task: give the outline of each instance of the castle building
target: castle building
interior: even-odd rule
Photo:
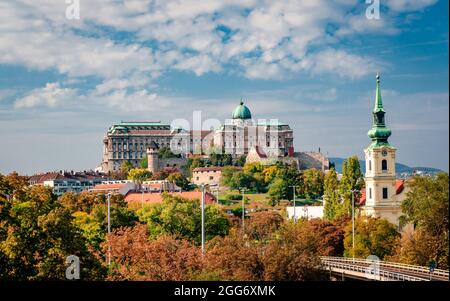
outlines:
[[[248,107],[241,101],[232,114],[232,119],[227,119],[224,125],[215,131],[214,138],[214,146],[225,153],[237,156],[242,155],[247,155],[252,148],[258,148],[266,155],[272,157],[280,157],[292,155],[294,150],[293,143],[293,131],[288,124],[280,122],[277,119],[253,121],[251,112]]]
[[[372,128],[368,131],[368,135],[371,140],[371,144],[364,150],[366,167],[365,180],[364,203],[360,208],[362,215],[386,218],[391,223],[398,225],[401,212],[401,203],[404,198],[405,192],[403,183],[399,183],[396,178],[395,161],[396,163],[396,149],[387,141],[391,134],[391,130],[386,126],[385,117],[380,88],[380,76],[377,74],[376,89],[375,106],[372,113],[373,117]]]
[[[169,124],[165,124],[160,121],[152,122],[125,122],[123,121],[110,127],[103,140],[103,157],[99,170],[105,172],[120,170],[121,164],[125,161],[129,161],[134,167],[138,167],[142,159],[147,157],[147,151],[151,145],[156,145],[160,148],[166,147],[179,154],[184,157],[194,149],[211,131],[185,131],[182,129],[172,129]]]

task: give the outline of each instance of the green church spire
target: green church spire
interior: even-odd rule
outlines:
[[[380,87],[380,76],[381,75],[377,74],[376,79],[376,90],[375,105],[374,109],[372,113],[373,115],[373,119],[372,128],[368,131],[368,135],[372,142],[369,148],[387,147],[391,147],[389,143],[388,144],[388,139],[391,134],[391,130],[386,126],[385,121],[385,116],[384,118],[385,112],[383,106]]]

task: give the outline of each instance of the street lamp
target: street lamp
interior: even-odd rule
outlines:
[[[355,257],[355,210],[354,197],[354,193],[359,191],[355,189],[351,189],[353,190],[350,190],[352,194],[352,247],[353,261]]]
[[[294,185],[290,186],[288,186],[293,188],[293,202],[294,216],[293,214],[294,219],[294,223],[295,225],[297,220],[296,211],[296,195],[295,191],[298,186]]]
[[[201,200],[201,244],[202,254],[204,254],[205,250],[205,211],[204,213],[205,205],[205,184],[201,184],[202,195]]]
[[[111,228],[110,215],[110,198],[111,194],[112,193],[108,192],[107,197],[107,228],[108,226],[107,232],[108,230],[108,236],[111,232]],[[111,263],[111,246],[108,238],[108,265],[112,264]]]
[[[245,194],[245,190],[248,190],[244,187],[241,187],[240,189],[242,193],[242,232],[244,236],[245,230]]]

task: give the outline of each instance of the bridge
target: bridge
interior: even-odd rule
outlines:
[[[339,257],[321,257],[322,264],[322,268],[328,271],[337,278],[346,279],[368,280],[383,281],[449,281],[449,271],[439,269],[435,269],[431,273],[428,267],[418,266],[399,263],[389,262],[378,260],[358,259]]]

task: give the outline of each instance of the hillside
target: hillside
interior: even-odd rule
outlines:
[[[411,167],[404,164],[398,163],[396,163],[396,172],[399,173],[407,173],[411,174],[415,171],[420,171],[424,173],[436,173],[442,171],[442,170],[434,168],[428,167]],[[340,174],[342,171],[342,167],[343,161],[346,159],[342,158],[334,157],[329,159],[331,163],[332,161],[335,165],[336,169]],[[359,160],[361,167],[362,172],[365,173],[365,161],[363,160]]]

